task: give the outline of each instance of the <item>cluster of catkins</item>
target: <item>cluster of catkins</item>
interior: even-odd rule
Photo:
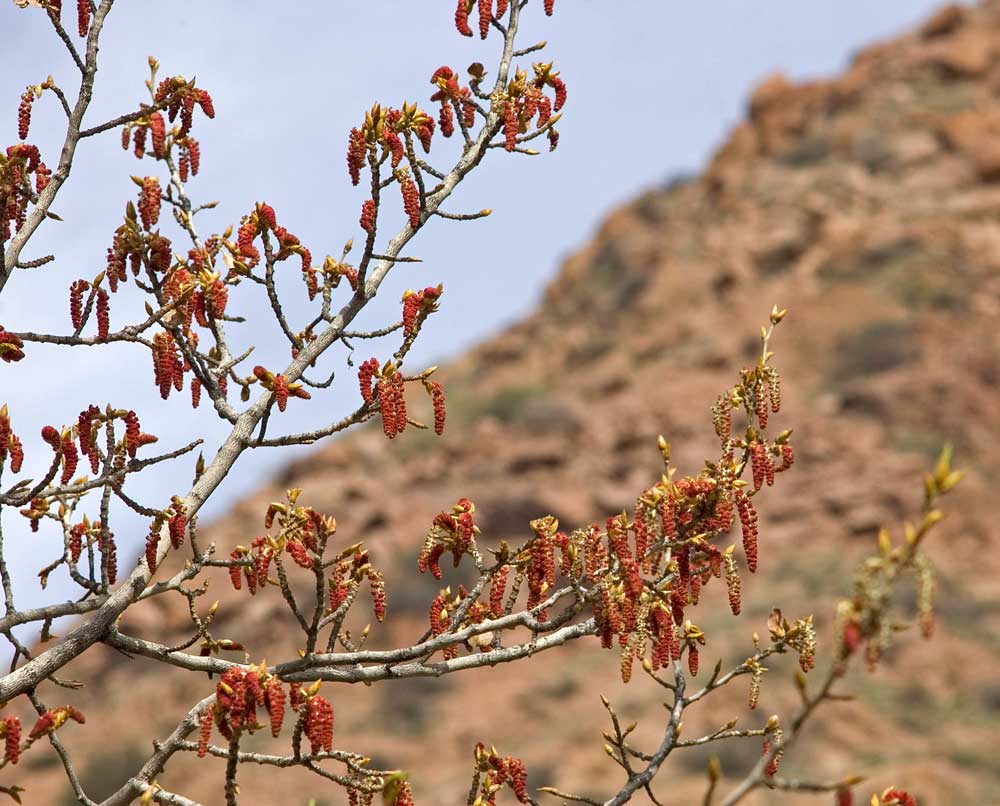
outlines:
[[[403,773],[397,773],[389,778],[381,793],[382,803],[386,806],[415,806],[411,786]],[[369,789],[363,789],[355,787],[349,787],[347,791],[348,799],[348,806],[372,806],[377,793]]]
[[[172,548],[176,550],[183,545],[189,526],[186,509],[182,500],[175,495],[172,499],[170,507],[156,515],[151,524],[150,530],[146,540],[144,555],[150,574],[154,573],[157,567],[157,559],[161,533],[164,523],[167,525],[167,531]]]
[[[171,241],[157,232],[148,232],[159,213],[159,185],[156,177],[135,178],[141,187],[139,207],[131,203],[126,206],[125,221],[115,232],[113,245],[108,250],[106,269],[94,281],[78,280],[70,286],[70,317],[76,334],[85,326],[96,301],[98,339],[108,339],[108,295],[102,287],[105,278],[112,293],[128,279],[127,266],[135,276],[144,269],[159,287],[161,305],[171,309],[169,321],[180,329],[192,349],[198,346],[198,335],[193,329],[194,322],[207,329],[224,316],[228,298],[227,280],[223,280],[212,268],[221,249],[235,247],[214,236],[207,240],[202,248],[189,250],[187,258],[173,262]],[[163,330],[153,336],[152,353],[155,384],[165,400],[172,390],[183,390],[185,373],[192,372],[191,364],[181,351],[171,330]],[[191,378],[192,404],[198,406],[202,380],[196,375]],[[225,373],[212,378],[224,395],[226,384]]]
[[[261,257],[260,251],[253,243],[259,236],[269,251],[269,262],[274,263],[296,256],[301,262],[301,271],[310,301],[319,293],[318,271],[312,264],[312,252],[302,244],[299,238],[277,223],[276,213],[272,207],[265,203],[258,203],[254,211],[242,217],[237,234],[236,249],[232,254],[238,272],[247,273],[259,264]],[[272,236],[276,243],[271,243]]]
[[[237,546],[230,554],[229,576],[234,589],[241,590],[245,581],[249,593],[253,595],[268,584],[279,584],[269,576],[272,564],[280,563],[282,554],[287,553],[297,565],[307,570],[316,571],[322,561],[327,542],[336,533],[336,520],[309,508],[295,505],[300,491],[296,489],[288,491],[287,502],[270,504],[265,517],[265,527],[270,530],[278,520],[278,534],[257,536],[249,546]],[[359,545],[351,547],[331,564],[328,585],[329,612],[336,612],[344,603],[351,604],[362,582],[368,581],[373,602],[374,615],[379,622],[384,620],[387,608],[387,596],[383,574],[371,563],[369,553]]]
[[[103,530],[101,520],[90,522],[89,518],[85,516],[81,522],[72,526],[69,531],[66,547],[70,565],[75,566],[79,561],[84,545],[96,545],[101,553],[101,564],[106,570],[109,584],[114,584],[117,579],[117,550],[113,532]]]
[[[6,403],[0,409],[0,467],[9,457],[11,471],[19,474],[24,458],[24,450],[20,439],[12,430],[8,409]]]
[[[195,108],[200,108],[203,114],[210,119],[215,117],[214,103],[208,91],[179,76],[165,78],[160,82],[154,95],[154,107],[141,107],[147,114],[123,126],[121,138],[123,150],[131,146],[136,158],[141,159],[147,152],[147,139],[154,159],[165,160],[171,156],[172,148],[176,146],[179,152],[177,170],[180,181],[187,182],[190,177],[199,173],[201,155],[200,143],[190,134]],[[167,109],[167,118],[171,124],[180,116],[180,124],[168,130],[162,111]],[[151,57],[150,64],[155,74],[157,63]]]
[[[17,764],[22,753],[38,740],[60,729],[69,719],[83,725],[86,721],[84,715],[75,707],[67,705],[48,710],[41,714],[22,743],[22,727],[18,716],[9,716],[0,718],[0,737],[3,741],[4,753],[2,764]]]
[[[526,804],[530,802],[527,790],[527,774],[524,763],[521,759],[510,756],[501,757],[495,747],[487,748],[484,743],[478,742],[474,750],[475,766],[471,791],[477,794],[475,803],[481,806],[495,806],[497,795],[505,785],[509,787],[520,804]]]
[[[21,338],[15,334],[9,332],[0,324],[0,359],[7,363],[11,363],[16,362],[24,358],[23,346],[23,342]]]
[[[39,194],[45,190],[51,179],[51,172],[41,160],[37,146],[21,143],[7,148],[6,155],[0,152],[0,242],[9,239],[11,234],[10,225],[13,221],[15,231],[20,229],[24,223],[28,204],[32,195],[30,175],[34,173],[35,179],[34,193]],[[42,94],[43,90],[52,87],[51,77],[42,84],[28,86],[20,98],[18,109],[18,138],[23,142],[29,135],[33,102]]]
[[[907,792],[893,787],[888,787],[879,795],[874,793],[865,806],[917,806],[917,800]],[[852,791],[849,787],[844,786],[837,789],[835,793],[835,806],[854,806],[855,802]]]
[[[370,563],[369,552],[358,549],[351,555],[343,558],[333,566],[328,589],[328,608],[330,613],[335,613],[346,605],[350,606],[362,582],[368,578],[373,604],[373,612],[378,622],[384,622],[387,610],[387,596],[383,574]]]
[[[553,113],[559,113],[566,101],[567,91],[564,82],[552,68],[552,63],[538,63],[533,65],[535,76],[529,81],[526,71],[518,69],[508,86],[503,108],[505,147],[510,152],[517,148],[520,136],[527,133],[531,122],[536,121],[537,130],[546,129],[551,151],[558,147],[559,133],[554,127],[557,117]],[[554,91],[554,99],[550,99],[543,91],[548,87]]]
[[[485,40],[495,19],[498,23],[507,12],[510,5],[509,0],[458,0],[457,6],[454,18],[457,31],[464,36],[471,37],[475,34],[470,25],[470,18],[474,8],[478,15],[478,30],[481,38]],[[555,0],[544,0],[545,13],[550,16],[553,14]]]
[[[6,153],[0,151],[0,243],[10,239],[12,234],[22,228],[26,219],[28,206],[36,194],[41,194],[48,187],[52,174],[41,159],[39,149],[34,145],[23,142],[7,147]]]
[[[435,287],[427,287],[420,291],[407,290],[403,295],[402,300],[403,305],[402,320],[404,328],[404,335],[408,337],[415,336],[424,320],[429,314],[438,310],[438,301],[443,291],[443,286],[439,284]]]
[[[558,523],[552,516],[531,522],[533,537],[517,551],[502,544],[493,570],[488,605],[465,606],[468,614],[486,613],[496,617],[510,611],[524,582],[528,586],[527,607],[543,620],[547,617],[545,602],[556,588],[557,574],[590,584],[592,606],[602,645],[609,648],[617,641],[622,650],[622,679],[629,680],[634,658],[643,658],[654,670],[680,658],[686,650],[690,673],[698,674],[699,648],[706,640],[702,631],[686,617],[686,609],[698,604],[704,586],[714,578],[725,580],[731,611],[738,616],[741,608],[741,581],[733,545],[723,549],[712,542],[730,531],[739,520],[747,569],[752,573],[758,568],[758,520],[753,498],[762,485],[752,488],[740,477],[762,445],[767,456],[787,456],[774,472],[791,466],[790,431],[769,442],[763,437],[767,416],[760,417],[762,399],[772,412],[781,407],[776,374],[764,359],[757,368],[742,373],[740,381],[713,411],[723,456],[716,462],[709,462],[700,474],[675,480],[671,468],[661,481],[640,495],[631,516],[626,511],[607,519],[603,529],[597,525],[567,534],[558,530]],[[464,498],[449,512],[441,512],[434,520],[418,558],[418,568],[441,578],[440,557],[450,551],[456,567],[464,554],[471,553],[476,532],[472,519],[473,505]],[[810,619],[781,627],[783,641],[799,653],[803,670],[813,667],[816,640]],[[465,596],[453,600],[447,589],[439,594],[431,608],[431,631],[437,636],[448,628],[444,615],[457,608]],[[741,405],[751,425],[752,440],[734,440],[731,435],[731,410]],[[669,466],[669,444],[660,438],[660,450]],[[506,587],[511,575],[514,582],[509,596]],[[449,655],[458,650],[450,644]]]
[[[476,105],[469,87],[460,85],[457,72],[447,66],[442,66],[432,75],[431,82],[438,90],[430,97],[431,102],[440,102],[439,123],[442,136],[450,137],[454,134],[456,117],[463,131],[467,133],[475,124]]]
[[[207,752],[213,723],[225,739],[231,740],[244,730],[252,734],[264,726],[257,721],[257,708],[267,711],[272,736],[277,737],[280,733],[285,715],[285,705],[288,698],[280,679],[268,671],[265,664],[259,666],[251,665],[247,671],[237,667],[231,667],[224,672],[216,687],[216,698],[214,703],[206,708],[201,717],[198,744],[198,757],[204,757]],[[298,712],[303,704],[303,698],[299,687],[292,685],[292,709]],[[332,743],[332,719],[331,715],[330,735]],[[314,720],[313,731],[318,730]]]
[[[453,595],[450,587],[441,590],[432,602],[429,611],[429,621],[432,637],[438,637],[448,632],[451,622],[457,611],[462,611],[461,627],[480,624],[487,619],[496,617],[497,612],[492,610],[492,606],[477,600],[470,600],[470,594],[464,585],[458,585],[457,594]],[[466,647],[471,651],[489,652],[493,647],[494,634],[486,630],[466,640]],[[441,650],[445,660],[452,660],[458,656],[458,646],[454,643],[449,643]]]
[[[282,373],[276,375],[260,365],[254,367],[253,372],[254,376],[264,389],[273,393],[279,411],[284,412],[286,408],[289,397],[294,397],[307,400],[312,399],[310,394],[299,381],[290,383]]]
[[[92,13],[91,0],[77,0],[76,4],[77,10],[77,29],[78,35],[82,38],[88,36],[90,29],[92,18]],[[63,0],[46,0],[44,7],[48,13],[58,19],[61,17]]]
[[[189,169],[196,174],[200,163],[200,150],[197,142],[189,134],[195,105],[208,117],[214,118],[214,106],[209,92],[178,76],[161,81],[154,95],[155,106],[168,109],[170,123],[180,114],[181,124],[168,131],[161,112],[153,111],[125,125],[122,130],[122,146],[127,149],[130,143],[137,158],[142,158],[146,153],[147,135],[151,142],[152,154],[156,159],[168,159],[175,144],[181,149],[180,166],[181,181],[186,181]],[[139,188],[138,204],[127,206],[125,223],[116,231],[112,245],[109,249],[105,274],[112,292],[116,292],[118,284],[127,281],[126,264],[130,263],[134,275],[144,266],[151,271],[166,273],[171,265],[171,245],[168,239],[152,231],[160,219],[162,192],[158,176],[132,177]],[[80,325],[71,300],[75,328],[79,331]],[[101,283],[96,281],[91,285],[96,289]]]
[[[405,397],[405,380],[402,373],[391,359],[383,365],[374,356],[361,364],[358,373],[361,396],[366,407],[379,407],[384,432],[390,440],[402,433],[410,422]],[[434,412],[434,430],[437,435],[443,434],[445,422],[445,397],[443,389],[439,383],[423,378],[424,389],[431,398]],[[430,309],[415,294],[421,315]],[[404,308],[404,324],[408,315]]]
[[[404,103],[401,109],[386,107],[377,104],[368,111],[360,128],[356,127],[351,130],[348,141],[347,160],[348,172],[354,185],[359,185],[361,172],[366,163],[375,170],[388,159],[391,167],[393,180],[399,185],[404,209],[410,227],[415,230],[420,227],[422,211],[422,194],[413,176],[418,176],[419,164],[413,146],[413,137],[419,141],[424,152],[429,152],[435,127],[434,119],[414,104]],[[377,188],[373,183],[373,196],[363,203],[359,224],[369,234],[369,241],[374,238],[378,208]],[[403,165],[404,158],[409,165]]]
[[[430,529],[418,556],[418,569],[422,574],[430,570],[435,579],[441,580],[440,557],[448,550],[452,555],[454,567],[458,567],[463,555],[468,553],[479,530],[474,524],[473,515],[476,506],[468,498],[462,498],[447,512],[442,511],[434,519]]]

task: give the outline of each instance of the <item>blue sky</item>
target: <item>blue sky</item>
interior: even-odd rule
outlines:
[[[544,58],[555,61],[570,89],[558,152],[529,159],[497,152],[464,184],[447,209],[457,212],[493,208],[492,217],[475,223],[432,222],[410,251],[425,262],[400,268],[361,322],[376,325],[397,316],[402,290],[444,282],[443,307],[425,329],[409,366],[436,362],[462,351],[530,310],[567,251],[583,244],[607,210],[674,175],[697,171],[743,113],[750,88],[775,69],[799,79],[835,74],[858,48],[916,23],[938,4],[929,0],[786,0],[685,3],[662,0],[557,0],[556,16],[547,19],[533,1],[524,18],[522,43],[548,40]],[[193,76],[214,95],[217,118],[196,123],[204,167],[189,189],[196,202],[221,201],[200,223],[201,231],[221,230],[262,199],[275,206],[279,219],[321,258],[358,234],[357,217],[364,190],[351,187],[344,164],[346,134],[375,100],[394,105],[413,99],[429,107],[429,76],[443,63],[461,69],[475,60],[490,66],[497,54],[497,36],[483,42],[461,38],[452,27],[453,0],[269,3],[252,0],[179,0],[170,4],[119,0],[105,27],[97,86],[87,126],[132,110],[144,98],[147,55],[156,55],[165,74]],[[39,474],[49,449],[37,437],[41,425],[70,423],[91,402],[135,409],[166,450],[204,434],[207,454],[227,433],[204,406],[196,413],[179,398],[162,403],[152,382],[149,356],[138,348],[116,347],[70,351],[33,347],[22,363],[0,367],[0,403],[7,402],[29,454],[25,475]],[[66,220],[46,223],[22,258],[53,252],[58,260],[36,272],[19,272],[0,295],[0,324],[12,330],[69,332],[67,290],[73,279],[97,275],[126,200],[136,193],[129,176],[155,170],[119,148],[117,131],[81,144],[73,174],[53,209]],[[1,2],[0,141],[15,142],[17,98],[27,84],[42,82],[49,73],[70,92],[75,76],[67,57],[38,9],[21,10]],[[55,533],[31,535],[23,518],[5,510],[2,525],[20,604],[39,603],[33,574],[59,551]],[[271,452],[244,457],[203,514],[219,514],[290,455]],[[344,382],[310,405],[295,402],[295,429],[323,424],[357,404],[353,373],[341,371]],[[61,114],[50,97],[37,104],[31,136],[53,165],[61,137]],[[164,490],[183,491],[192,474],[188,461],[130,487],[139,498],[160,506]],[[122,565],[127,572],[143,538],[143,523],[124,517],[116,528]],[[121,291],[112,301],[112,326],[142,314],[139,297]],[[260,344],[254,360],[273,367],[286,358],[286,346]],[[305,317],[307,309],[300,285],[289,285],[290,314]],[[259,299],[239,295],[236,304],[251,315],[265,311]]]

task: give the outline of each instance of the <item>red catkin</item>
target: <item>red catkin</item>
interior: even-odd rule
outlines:
[[[555,93],[554,111],[559,112],[564,105],[567,99],[567,91],[566,86],[562,79],[557,76],[553,76],[550,81]]]
[[[82,307],[83,295],[89,286],[89,283],[85,280],[81,279],[74,282],[70,288],[70,306],[71,322],[75,331],[79,331],[82,326]]]
[[[143,186],[140,192],[139,209],[144,229],[149,230],[158,222],[161,202],[159,181],[157,177],[146,177],[143,181]]]
[[[749,570],[754,574],[758,565],[758,520],[756,511],[750,499],[743,491],[739,490],[735,494],[735,498],[743,535],[743,544]]]
[[[210,94],[204,89],[199,88],[196,91],[197,102],[201,108],[203,113],[210,119],[214,119],[215,115],[214,104]]]
[[[233,588],[238,591],[242,588],[242,565],[233,565],[228,567],[228,571]],[[230,560],[241,560],[244,555],[237,550],[234,550],[230,556]]]
[[[352,128],[349,137],[347,156],[347,163],[349,172],[353,185],[358,185],[360,180],[360,172],[364,164],[366,149],[363,133],[357,128]]]
[[[510,568],[511,566],[504,564],[497,572],[491,581],[490,596],[490,608],[491,612],[495,617],[499,617],[503,612],[504,608],[503,601],[505,595]]]
[[[154,529],[150,531],[146,541],[145,550],[145,559],[151,575],[155,571],[157,566],[156,560],[159,541],[159,531]]]
[[[189,160],[190,166],[190,171],[192,176],[197,176],[200,168],[200,145],[198,140],[188,136],[185,152]]]
[[[149,127],[153,149],[154,156],[161,160],[165,155],[165,143],[166,131],[165,122],[162,116],[158,111],[150,115],[149,120]]]
[[[454,110],[450,103],[445,99],[441,106],[439,116],[439,125],[443,136],[450,137],[454,134]]]
[[[124,420],[126,429],[125,435],[127,452],[131,458],[135,458],[137,449],[140,444],[141,430],[139,421],[135,412],[131,410],[126,413]]]
[[[758,441],[754,441],[749,447],[754,491],[759,490],[763,485],[766,473],[766,450],[764,444]]]
[[[372,381],[375,373],[378,369],[378,362],[376,358],[371,358],[363,363],[359,369],[358,376],[362,398],[366,405],[371,405],[373,401]]]
[[[102,555],[106,566],[108,579],[109,584],[115,584],[117,577],[117,556],[116,545],[113,534],[109,532],[101,541],[100,546]]]
[[[370,234],[374,233],[375,227],[375,220],[376,206],[374,200],[368,198],[363,204],[359,222],[361,227]]]
[[[31,116],[32,105],[34,100],[34,91],[29,87],[21,96],[18,112],[18,137],[22,140],[26,139],[29,131]]]
[[[492,18],[492,0],[478,0],[479,26],[479,31],[481,39],[486,39],[488,35]]]
[[[394,168],[398,167],[404,156],[405,152],[405,148],[402,141],[398,135],[390,129],[386,129],[383,134],[383,140],[388,147],[391,153],[391,166]]]
[[[137,159],[141,159],[145,153],[145,146],[147,134],[146,128],[140,126],[134,129],[133,134],[133,152]]]
[[[794,451],[792,445],[787,443],[779,445],[782,458],[782,463],[780,467],[775,468],[775,472],[782,472],[788,469],[793,465],[795,460]]]
[[[437,382],[431,382],[429,386],[431,394],[434,413],[434,431],[436,435],[442,435],[444,430],[446,414],[445,401],[445,395],[441,384]]]
[[[518,112],[516,102],[512,101],[508,101],[505,105],[504,110],[504,123],[505,147],[507,151],[513,151],[516,147],[519,128]]]
[[[334,715],[332,706],[326,699],[319,695],[314,695],[308,700],[304,732],[310,743],[313,754],[323,751],[332,752],[333,744]]]
[[[0,723],[3,727],[4,742],[5,750],[5,758],[12,764],[17,764],[20,756],[20,749],[21,727],[19,718],[15,716],[11,716],[3,719]]]
[[[412,179],[407,175],[400,183],[404,207],[411,228],[415,230],[420,226],[420,205],[418,189]]]
[[[63,461],[63,469],[60,483],[65,486],[72,478],[75,474],[78,465],[79,457],[78,451],[70,431],[67,430],[63,432],[61,446]]]
[[[187,523],[187,518],[181,512],[177,512],[168,520],[168,529],[172,546],[175,550],[183,545]]]
[[[458,32],[464,36],[473,37],[473,32],[469,24],[469,5],[466,0],[458,0],[455,16],[455,24]]]
[[[19,437],[11,432],[9,439],[10,467],[13,473],[18,473],[20,472],[24,457],[23,447]]]
[[[411,788],[409,782],[404,780],[400,786],[400,788],[395,800],[393,806],[415,806]]]
[[[288,382],[284,375],[276,375],[274,381],[274,390],[276,403],[280,412],[285,412],[289,395]]]
[[[378,622],[383,622],[387,611],[387,597],[384,579],[379,571],[373,569],[369,571],[369,577],[372,599],[373,597],[373,612]]]
[[[286,695],[280,681],[277,677],[271,677],[265,688],[265,696],[269,717],[272,736],[276,738],[280,733],[284,719]]]
[[[199,734],[197,754],[199,758],[205,757],[207,750],[211,734],[211,730],[214,720],[214,705],[209,705],[202,715],[199,725]]]
[[[98,328],[98,341],[106,341],[108,337],[110,328],[109,315],[109,295],[102,287],[96,290],[96,316]]]
[[[90,26],[91,12],[90,0],[77,0],[78,22],[78,33],[80,37],[86,37]]]

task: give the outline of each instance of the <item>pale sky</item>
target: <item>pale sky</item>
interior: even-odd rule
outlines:
[[[398,316],[401,291],[444,282],[442,310],[430,319],[407,366],[440,362],[507,325],[532,308],[566,252],[583,244],[608,210],[677,174],[696,172],[743,114],[752,85],[776,69],[798,79],[835,75],[858,48],[913,25],[939,4],[931,0],[795,0],[687,2],[661,0],[557,0],[555,17],[546,19],[535,1],[522,18],[523,44],[548,40],[543,59],[555,61],[570,90],[557,152],[529,159],[495,151],[446,206],[456,212],[493,208],[492,218],[468,224],[433,220],[409,251],[426,262],[400,268],[358,324],[381,325]],[[196,202],[220,200],[218,209],[199,218],[202,232],[224,229],[261,199],[274,205],[280,222],[297,234],[319,260],[359,234],[357,218],[364,191],[349,184],[344,157],[347,134],[375,99],[395,106],[412,99],[431,110],[429,76],[443,63],[461,70],[475,60],[492,68],[499,40],[495,34],[485,43],[460,37],[452,26],[453,0],[402,0],[265,3],[258,0],[178,0],[168,3],[119,0],[104,27],[96,92],[85,126],[134,110],[145,97],[146,56],[156,55],[163,75],[193,76],[215,97],[216,120],[197,119],[194,132],[202,144],[202,171],[188,187]],[[165,451],[205,435],[207,456],[227,432],[205,405],[195,413],[182,395],[161,402],[152,380],[150,356],[139,346],[55,349],[30,345],[24,362],[0,365],[0,403],[6,402],[29,455],[22,476],[39,474],[52,455],[38,437],[40,426],[69,424],[90,403],[135,409]],[[34,272],[19,272],[0,295],[0,323],[8,329],[69,333],[68,286],[77,277],[93,278],[103,267],[105,251],[135,188],[128,176],[153,172],[156,166],[120,150],[117,131],[81,144],[73,174],[52,209],[66,220],[46,223],[21,259],[54,252],[58,261]],[[50,72],[70,93],[76,74],[40,11],[0,2],[0,142],[15,143],[17,101],[26,84],[42,82]],[[23,517],[3,511],[4,539],[21,607],[51,600],[52,589],[71,595],[58,574],[43,598],[33,579],[39,567],[59,555],[59,538],[50,528],[32,536]],[[292,400],[285,424],[297,430],[327,423],[358,404],[354,372],[341,370],[339,386],[308,404]],[[291,456],[288,451],[244,455],[202,515],[218,514]],[[166,472],[141,474],[127,489],[150,505],[163,506],[169,493],[186,491],[194,463],[185,460]],[[53,97],[37,103],[30,138],[54,166],[64,124]],[[144,536],[144,524],[132,516],[117,520],[121,577],[130,572]],[[143,316],[138,296],[121,292],[112,299],[112,328]],[[287,344],[259,345],[253,362],[276,367],[287,358]],[[296,280],[288,289],[290,316],[306,317],[305,294]],[[232,310],[263,313],[259,297],[234,293]],[[236,345],[248,344],[235,325],[228,330]],[[68,27],[75,17],[74,2],[65,2]],[[181,242],[164,214],[160,227]],[[438,142],[432,156],[452,154]]]

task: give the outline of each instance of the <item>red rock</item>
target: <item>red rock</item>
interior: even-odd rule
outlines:
[[[939,133],[946,144],[972,162],[979,177],[984,180],[1000,179],[1000,110],[992,107],[983,107],[962,112],[949,118],[940,126]]]
[[[920,36],[924,38],[929,39],[949,34],[965,22],[969,13],[967,8],[957,4],[951,4],[942,8],[928,19],[920,29]]]

